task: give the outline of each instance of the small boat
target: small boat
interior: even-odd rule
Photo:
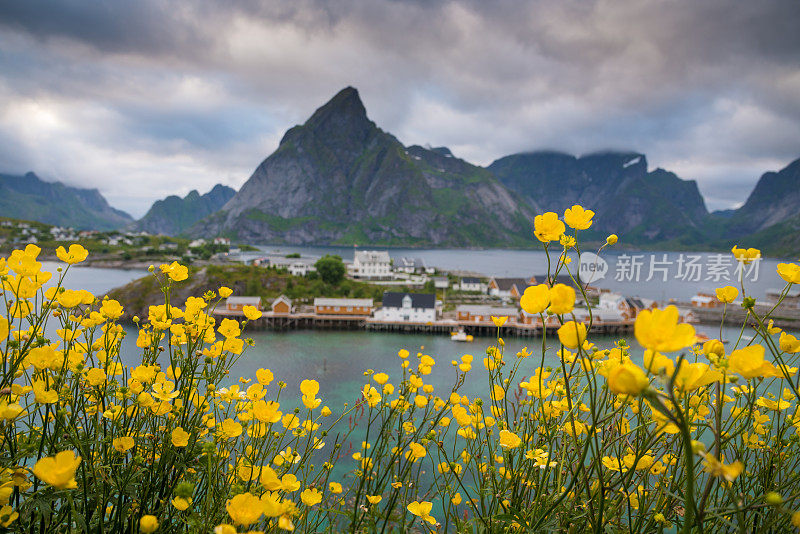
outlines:
[[[469,334],[468,335],[462,327],[457,331],[451,332],[451,341],[466,342],[473,342],[473,336]]]

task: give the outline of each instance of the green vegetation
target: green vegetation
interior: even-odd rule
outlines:
[[[346,269],[341,257],[337,255],[325,255],[315,263],[315,267],[322,281],[333,286],[340,284],[344,278]]]

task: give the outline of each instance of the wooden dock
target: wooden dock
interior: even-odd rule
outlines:
[[[383,321],[364,316],[332,315],[320,315],[309,313],[275,314],[265,311],[260,319],[248,322],[247,328],[259,330],[267,329],[281,331],[309,329],[332,330],[362,330],[382,332],[448,335],[452,332],[463,328],[466,333],[478,337],[493,337],[497,335],[497,327],[491,322],[472,322],[443,319],[432,322]],[[509,319],[501,329],[501,337],[541,337],[545,328],[548,335],[556,335],[557,326],[547,326],[523,324]],[[591,334],[612,336],[630,334],[633,330],[634,320],[626,321],[595,321],[590,330]],[[243,313],[224,310],[215,310],[214,315],[239,318],[243,317]]]

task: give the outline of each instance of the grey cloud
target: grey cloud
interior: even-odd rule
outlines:
[[[235,186],[266,156],[286,129],[301,121],[345,84],[358,86],[372,119],[406,143],[448,145],[459,155],[482,165],[511,152],[548,147],[580,154],[608,147],[646,152],[652,165],[677,171],[684,178],[697,179],[714,208],[743,201],[760,173],[800,156],[800,31],[800,8],[795,0],[770,0],[746,3],[729,0],[629,0],[625,1],[515,0],[306,0],[254,2],[239,0],[105,2],[36,0],[0,3],[0,92],[11,109],[16,103],[35,102],[56,114],[60,125],[78,141],[79,157],[66,164],[39,151],[69,155],[66,142],[53,132],[42,132],[43,143],[25,142],[23,125],[0,106],[0,138],[16,139],[17,150],[0,152],[0,167],[27,161],[30,168],[46,167],[53,175],[84,174],[75,180],[100,181],[102,164],[117,152],[130,168],[118,169],[121,183],[156,183],[167,174],[171,187],[209,187],[222,176]],[[154,196],[166,185],[147,190]]]

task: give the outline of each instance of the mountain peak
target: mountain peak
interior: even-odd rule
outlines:
[[[348,86],[340,91],[325,104],[316,110],[306,124],[318,124],[326,121],[335,116],[346,116],[360,119],[368,121],[365,107],[358,92],[354,87]]]

